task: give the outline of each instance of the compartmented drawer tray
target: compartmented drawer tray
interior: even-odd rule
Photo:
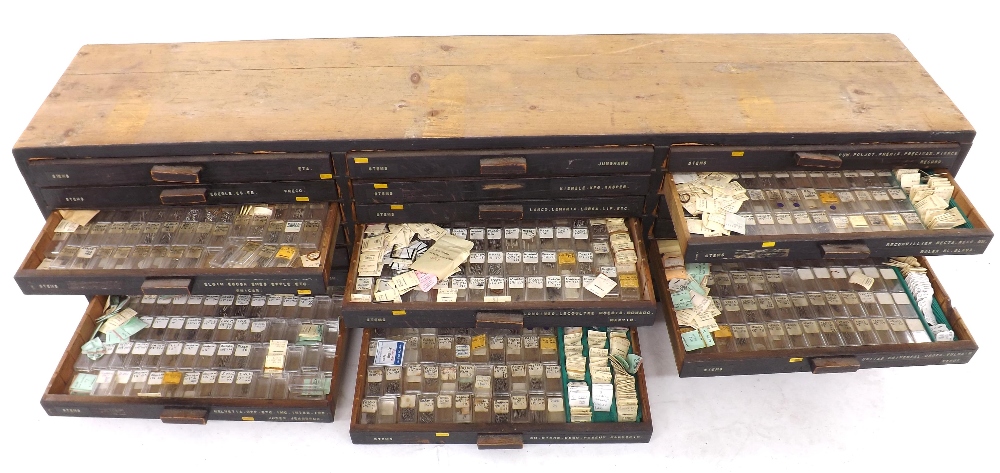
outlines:
[[[403,329],[391,329],[378,335],[376,329],[366,329],[363,336],[350,432],[353,443],[372,444],[429,443],[444,444],[477,444],[481,448],[518,448],[527,443],[644,443],[650,440],[653,429],[643,368],[639,367],[634,379],[637,400],[636,421],[627,421],[615,416],[619,406],[612,406],[611,413],[592,410],[590,422],[569,422],[571,410],[566,396],[568,379],[561,331],[488,331],[490,340],[502,338],[498,356],[482,354],[480,362],[467,362],[455,355],[475,357],[478,350],[457,343],[487,336],[487,332],[458,329],[454,331],[426,329],[412,335],[402,334]],[[374,366],[377,339],[405,344],[403,366]],[[639,354],[638,338],[635,328],[627,330],[632,353]],[[508,353],[511,337],[518,341],[516,358]],[[415,343],[420,347],[418,354],[408,352]],[[534,345],[547,335],[554,339]],[[587,378],[591,390],[594,385],[588,373]],[[434,356],[426,360],[426,352],[433,352]],[[434,344],[423,344],[433,338]],[[482,384],[478,377],[488,378]],[[620,400],[616,391],[615,404]]]
[[[52,213],[14,277],[24,294],[227,294],[278,293],[322,294],[327,291],[335,238],[339,235],[340,215],[335,204],[282,204],[233,207],[166,207],[101,211],[86,225],[77,225],[63,218],[60,212]],[[214,221],[210,215],[230,215],[224,220]]]
[[[734,182],[745,183],[749,200],[744,201],[736,214],[746,221],[746,233],[707,237],[692,233],[691,218],[684,206],[692,203],[698,196],[679,192],[675,179],[682,175],[667,174],[663,192],[686,262],[708,262],[729,260],[856,258],[951,254],[982,254],[994,236],[980,214],[951,176],[942,169],[936,174],[946,179],[954,189],[948,206],[958,209],[966,223],[956,228],[928,229],[922,222],[906,194],[888,171],[850,172],[823,172],[737,173]],[[814,175],[824,186],[797,185],[798,178],[807,183],[814,182]],[[864,184],[869,180],[877,185],[870,187]]]
[[[269,181],[304,181],[333,179],[334,172],[329,153],[262,153],[261,154],[109,158],[33,158],[28,161],[27,180],[38,187],[118,186],[166,183],[182,183],[186,184]]]
[[[166,423],[204,423],[209,420],[243,420],[287,422],[332,422],[340,379],[347,354],[348,331],[339,329],[339,300],[327,299],[309,308],[293,306],[258,306],[241,314],[231,297],[212,307],[205,303],[212,298],[219,303],[220,296],[207,296],[194,306],[194,297],[180,301],[154,297],[152,302],[131,305],[150,326],[132,336],[130,342],[109,346],[111,352],[94,361],[81,354],[81,348],[95,332],[96,320],[102,315],[107,296],[98,296],[91,301],[40,402],[50,416],[115,417],[159,419]],[[290,339],[289,346],[298,361],[286,362],[282,373],[262,374],[259,353],[267,348],[267,339]],[[306,347],[296,345],[299,330],[305,324],[321,326],[321,342]],[[165,367],[171,345],[183,345],[176,365]],[[244,318],[257,309],[261,309],[255,319]],[[80,373],[94,376],[88,380],[76,379]],[[282,334],[277,334],[275,325],[284,325]],[[180,328],[153,328],[172,326],[178,319]],[[189,310],[176,310],[178,305],[185,305]],[[329,392],[324,393],[328,379],[330,383]],[[194,361],[185,364],[185,355]],[[72,385],[77,394],[69,394]],[[256,331],[262,323],[266,328]]]
[[[649,146],[609,146],[604,147],[528,149],[494,150],[432,151],[396,152],[352,152],[347,155],[348,173],[351,178],[379,179],[386,178],[483,176],[516,176],[531,177],[565,175],[648,173],[653,167],[653,148]]]
[[[657,243],[668,245],[665,240],[650,242],[650,253],[657,261],[651,261],[658,294],[664,311],[680,377],[693,377],[798,372],[827,373],[872,368],[967,363],[979,348],[924,257],[918,259],[927,270],[937,303],[955,336],[954,341],[930,341],[902,281],[890,267],[876,265],[876,260],[860,260],[828,265],[797,261],[787,261],[774,264],[744,263],[712,264],[713,283],[709,295],[725,294],[719,301],[718,331],[712,334],[713,346],[686,352],[682,334],[692,329],[679,325]],[[847,281],[856,269],[875,281],[871,291]]]
[[[521,224],[460,224],[451,228],[452,233],[479,243],[455,276],[423,293],[416,287],[397,302],[377,302],[380,284],[391,284],[392,276],[405,272],[402,268],[395,270],[387,263],[378,278],[359,276],[364,239],[355,242],[346,292],[359,295],[345,297],[344,310],[345,323],[351,327],[470,327],[499,325],[533,327],[618,325],[623,326],[652,325],[657,308],[643,244],[641,225],[637,219],[624,219],[636,253],[635,274],[619,272],[609,250],[603,264],[599,254],[582,255],[575,250],[564,256],[567,272],[565,276],[557,264],[558,252],[555,247],[541,251],[541,240],[533,236],[529,250],[521,253],[522,243],[513,239],[518,251],[502,251],[506,247],[499,235],[512,235],[515,229],[520,240]],[[617,284],[604,299],[585,289],[590,280],[602,274],[614,279]],[[454,302],[437,302],[439,289],[449,287],[458,293]],[[575,286],[572,299],[565,299],[562,293]],[[533,255],[532,263],[522,263],[525,254]],[[566,220],[564,230],[569,234],[572,221]],[[510,256],[516,256],[516,263],[506,264]],[[364,225],[355,229],[361,236],[365,230]],[[477,279],[485,285],[479,290]],[[577,278],[566,283],[566,277]]]

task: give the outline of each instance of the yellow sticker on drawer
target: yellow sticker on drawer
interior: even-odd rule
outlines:
[[[745,153],[744,151],[732,151],[731,156],[734,157],[743,157]]]
[[[313,292],[311,290],[307,289],[298,289],[297,292],[298,295],[309,295]]]
[[[449,437],[450,435],[450,433],[444,432],[438,432],[434,435],[437,437]]]
[[[384,189],[388,188],[388,184],[384,183],[374,183],[373,185],[374,189]]]
[[[328,180],[333,178],[333,174],[327,173],[321,173],[318,177],[322,180]]]
[[[803,358],[799,357],[793,357],[789,359],[789,363],[793,363],[802,362],[803,360]]]
[[[297,202],[309,202],[309,197],[305,196],[298,196],[295,198]]]
[[[391,204],[390,207],[391,210],[403,210],[404,206],[401,204]]]
[[[762,247],[765,248],[774,247],[776,242],[772,241],[767,241],[762,243]]]
[[[368,162],[368,158],[366,157],[355,157],[354,160],[355,164],[367,164]]]
[[[392,315],[395,316],[401,316],[406,315],[406,310],[392,310]]]

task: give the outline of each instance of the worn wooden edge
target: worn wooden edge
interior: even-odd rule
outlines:
[[[808,359],[813,374],[839,373],[855,372],[862,368],[860,362],[855,356],[832,356],[828,357],[816,357]]]
[[[936,172],[946,177],[955,188],[954,199],[958,207],[967,217],[973,228],[964,228],[928,230],[885,231],[869,232],[774,235],[736,235],[713,237],[692,236],[689,232],[676,186],[669,172],[664,180],[665,194],[668,204],[682,254],[687,255],[689,245],[733,244],[757,245],[766,242],[836,242],[863,239],[872,239],[887,238],[891,239],[910,238],[948,238],[993,237],[993,233],[951,174],[946,170],[939,168]]]
[[[365,397],[365,384],[367,372],[368,349],[374,329],[363,329],[361,348],[356,379],[355,393],[349,431],[353,433],[358,432],[390,433],[397,432],[415,432],[426,433],[449,432],[474,432],[482,434],[514,434],[541,431],[558,431],[570,433],[605,432],[615,429],[623,433],[636,432],[653,432],[649,395],[646,380],[644,365],[640,365],[636,375],[636,385],[643,417],[640,422],[564,423],[553,424],[547,423],[501,424],[481,423],[385,424],[364,424],[360,422],[361,404]],[[629,327],[629,336],[634,354],[641,355],[637,327]]]
[[[414,302],[390,303],[354,302],[350,298],[355,286],[357,270],[359,265],[364,224],[357,224],[356,229],[356,238],[353,246],[345,291],[343,306],[345,312],[386,311],[419,309],[428,310],[466,310],[479,309],[491,311],[522,310],[550,310],[555,308],[550,301],[527,301],[506,303],[492,307],[480,302],[462,302],[448,303]],[[646,305],[655,310],[656,300],[649,264],[643,243],[644,241],[641,222],[635,218],[625,218],[635,245],[637,256],[637,272],[640,283],[640,301],[579,301],[589,307],[616,309],[623,307],[623,302]]]
[[[495,449],[522,449],[524,444],[523,434],[479,434],[477,437],[477,447],[482,450]]]
[[[205,408],[183,408],[165,407],[160,415],[161,422],[169,424],[188,424],[205,425],[208,419],[209,409]]]
[[[664,271],[662,266],[655,271],[658,281],[661,306],[664,310],[669,337],[673,347],[678,373],[681,373],[685,362],[749,361],[757,359],[778,358],[802,358],[848,356],[877,353],[892,354],[920,353],[934,351],[965,350],[978,350],[978,346],[961,317],[951,304],[951,300],[930,267],[925,257],[918,257],[922,266],[928,269],[928,275],[935,292],[935,296],[953,327],[957,340],[949,342],[917,343],[830,347],[789,348],[746,352],[722,353],[692,353],[684,351],[680,336],[680,327],[672,304],[668,302],[669,291],[666,284]],[[659,255],[655,239],[650,244],[650,251]]]
[[[129,396],[86,396],[70,395],[67,391],[75,374],[74,365],[83,344],[88,341],[95,328],[95,320],[102,315],[107,296],[101,295],[94,297],[89,303],[42,396],[40,403],[106,404],[137,404],[163,406],[175,409],[205,409],[234,407],[247,408],[304,408],[329,410],[332,422],[334,418],[341,379],[350,348],[349,330],[345,329],[341,318],[341,328],[339,332],[330,392],[327,396],[315,400],[301,399],[268,400],[264,399],[190,398],[164,398]]]

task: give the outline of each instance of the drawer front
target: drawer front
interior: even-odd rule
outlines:
[[[878,144],[854,145],[763,146],[751,147],[702,145],[671,145],[667,168],[669,172],[735,171],[770,171],[804,169],[850,169],[933,168],[951,168],[956,162],[961,151],[959,145],[954,143],[934,144]]]
[[[788,348],[755,351],[719,353],[708,348],[686,353],[680,334],[680,328],[672,302],[656,241],[651,241],[649,251],[657,296],[661,302],[680,377],[701,377],[735,375],[804,372],[814,373],[852,371],[860,369],[968,363],[979,348],[958,312],[951,306],[950,299],[929,267],[925,258],[921,258],[921,265],[928,268],[935,295],[958,339],[949,342],[903,343],[853,346]],[[719,323],[725,323],[720,314]]]
[[[954,187],[953,201],[972,228],[933,229],[832,233],[792,233],[791,229],[782,233],[775,216],[770,234],[733,235],[710,237],[691,234],[674,180],[669,174],[661,194],[666,200],[666,206],[688,263],[742,260],[856,258],[954,254],[959,255],[983,254],[994,235],[977,209],[969,200],[960,187],[947,173],[943,173]],[[852,210],[851,215],[862,215],[903,212],[898,210],[878,210],[873,212]],[[778,215],[778,210],[762,209],[761,214]],[[837,215],[846,220],[849,214]],[[658,212],[664,212],[662,202]],[[838,200],[835,205],[844,204]],[[752,209],[746,213],[755,213]],[[784,215],[791,215],[785,210]]]
[[[625,196],[582,199],[493,201],[483,202],[457,202],[445,204],[434,203],[380,204],[355,204],[357,222],[364,223],[384,222],[389,223],[424,222],[457,222],[483,220],[500,220],[507,221],[536,219],[602,217],[630,217],[641,216],[645,198],[641,196]]]
[[[635,377],[635,386],[638,397],[638,411],[641,418],[638,422],[526,423],[421,423],[362,424],[362,404],[366,397],[366,372],[369,365],[369,346],[374,337],[373,331],[367,328],[363,333],[359,361],[358,376],[349,433],[354,444],[478,444],[480,449],[499,448],[515,449],[524,444],[603,443],[649,443],[653,429],[644,367],[640,367]],[[636,354],[641,354],[636,328],[630,328],[631,350]]]
[[[559,175],[574,175],[648,173],[653,167],[653,147],[626,147],[530,149],[411,152],[350,152],[347,158],[349,175],[353,178],[377,179],[394,178],[481,176],[518,176],[529,177]]]
[[[317,267],[219,268],[215,267],[122,269],[37,269],[45,258],[52,243],[55,230],[62,220],[59,213],[52,213],[15,276],[15,280],[24,294],[203,294],[319,294],[327,292],[329,271],[332,266],[335,236],[340,233],[340,219],[337,205],[331,205],[326,216],[325,225],[319,238]],[[146,245],[155,248],[161,245]]]
[[[264,182],[237,184],[215,184],[199,186],[154,185],[146,186],[41,188],[41,193],[50,208],[106,208],[162,205],[194,205],[203,204],[212,205],[266,202],[280,203],[291,202],[327,202],[336,201],[338,197],[334,181],[305,181],[301,182]]]
[[[188,184],[207,183],[271,181],[304,181],[333,179],[333,168],[330,155],[326,153],[269,153],[265,154],[115,158],[36,158],[29,161],[27,168],[27,177],[30,183],[42,187],[104,186],[180,183]]]
[[[261,399],[154,397],[130,396],[97,396],[71,395],[66,394],[75,374],[75,361],[81,354],[82,344],[89,340],[94,330],[94,320],[102,315],[106,296],[97,296],[91,301],[78,328],[64,354],[41,401],[42,406],[49,416],[160,419],[165,423],[190,423],[201,424],[213,420],[287,422],[333,422],[339,383],[347,356],[349,332],[346,328],[340,330],[337,340],[337,353],[334,358],[330,396],[307,399]],[[143,341],[141,333],[132,341]]]
[[[619,176],[590,176],[550,178],[496,179],[469,179],[414,181],[353,181],[352,186],[355,202],[362,204],[395,203],[402,202],[441,202],[495,200],[508,198],[527,199],[554,199],[595,196],[642,195],[647,194],[650,179],[648,175],[623,175]]]

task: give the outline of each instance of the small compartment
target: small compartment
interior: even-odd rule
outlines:
[[[380,179],[391,178],[485,176],[494,177],[530,177],[572,175],[648,173],[653,167],[653,148],[649,146],[609,146],[603,147],[494,150],[424,151],[400,152],[378,151],[347,153],[348,173],[351,178]]]
[[[300,329],[294,334],[270,334],[266,340],[250,341],[251,324],[248,319],[257,308],[267,308],[249,300],[242,310],[239,302],[225,296],[136,296],[123,308],[137,311],[136,317],[149,325],[130,337],[130,341],[111,345],[106,354],[94,362],[81,353],[81,348],[94,334],[98,317],[102,316],[107,296],[97,296],[90,303],[41,400],[42,407],[52,416],[101,417],[160,419],[166,423],[204,423],[209,420],[227,420],[293,422],[333,422],[336,397],[347,349],[347,330],[340,328],[339,305],[339,296],[324,295],[297,301],[310,307],[288,315],[307,319],[289,318],[277,313],[261,313],[254,321],[297,321],[313,330]],[[278,372],[268,372],[265,357],[269,340],[289,338],[287,359]],[[181,319],[180,329],[171,330],[169,319]],[[192,339],[184,335],[186,326],[195,327]],[[182,348],[174,352],[172,344]],[[205,337],[194,334],[205,331]]]
[[[352,442],[364,444],[434,443],[439,444],[478,444],[480,448],[517,448],[526,443],[644,443],[649,441],[653,430],[643,367],[633,375],[619,373],[613,366],[610,383],[595,383],[591,373],[591,361],[609,351],[610,341],[591,338],[591,331],[608,333],[606,329],[592,327],[582,329],[587,335],[579,344],[585,347],[585,374],[568,370],[566,336],[572,329],[499,330],[439,329],[365,329],[363,337],[350,431]],[[624,402],[615,394],[612,401],[603,396],[611,393],[593,387],[602,384],[615,387],[618,382],[635,382],[636,403]],[[511,356],[510,350],[501,349],[497,356],[474,362],[477,350],[493,353],[494,339],[505,340],[509,349],[514,339],[522,341],[520,354]],[[420,389],[399,389],[408,367],[422,366],[425,381]],[[403,366],[376,366],[375,361],[387,348],[402,350]],[[451,348],[432,350],[436,357],[428,361],[421,340],[436,334],[438,348],[445,345]],[[632,354],[640,354],[636,328],[616,329],[627,334]],[[589,395],[584,399],[575,391],[571,405],[569,390],[573,382],[583,382]],[[428,370],[440,378],[438,382],[427,383]],[[599,392],[599,405],[592,394]]]
[[[898,275],[891,268],[878,264],[885,260],[846,260],[841,263],[831,262],[785,261],[778,264],[744,263],[721,263],[711,265],[713,282],[710,294],[718,297],[720,314],[717,319],[720,330],[712,333],[713,346],[686,352],[683,334],[692,330],[679,324],[658,245],[670,246],[669,239],[650,242],[651,263],[658,293],[665,315],[680,377],[696,377],[797,372],[827,373],[872,368],[968,363],[979,347],[924,257],[917,258],[927,270],[937,303],[955,336],[954,341],[931,341]],[[871,291],[848,281],[855,272],[874,278]],[[928,341],[920,342],[922,331]]]
[[[966,221],[965,225],[948,229],[926,229],[903,190],[888,170],[872,171],[834,171],[758,172],[736,173],[735,182],[746,188],[748,198],[736,213],[747,222],[747,235],[735,234],[710,237],[692,233],[682,201],[686,197],[680,196],[674,174],[668,174],[663,192],[685,260],[690,263],[741,260],[879,258],[911,255],[982,254],[994,236],[978,211],[946,170],[936,170],[935,174],[947,178],[954,191],[948,206],[957,208]],[[824,186],[797,185],[799,175],[805,184],[819,180]],[[798,192],[800,186],[813,192],[807,195]],[[869,178],[874,186],[866,187]]]
[[[83,226],[63,218],[64,211],[52,213],[14,278],[24,294],[223,294],[276,293],[322,294],[326,292],[335,236],[339,234],[340,216],[335,203],[297,203],[232,206],[196,206],[101,210]]]

